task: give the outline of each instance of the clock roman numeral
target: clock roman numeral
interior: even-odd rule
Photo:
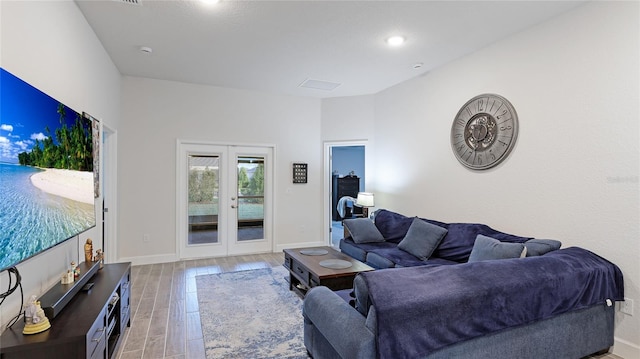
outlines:
[[[494,115],[501,109],[504,104],[501,104],[496,110],[494,113]]]

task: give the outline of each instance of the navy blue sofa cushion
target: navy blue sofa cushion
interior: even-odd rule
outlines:
[[[408,217],[401,214],[382,209],[377,211],[376,210],[375,220],[375,224],[378,229],[385,239],[386,241],[390,242],[399,243],[405,236],[415,217]],[[429,223],[434,224],[446,229],[447,225],[446,223],[420,218]]]
[[[437,257],[463,263],[467,261],[473,247],[476,238],[479,234],[493,238],[502,242],[519,243],[523,243],[533,238],[531,237],[524,237],[512,235],[495,230],[488,226],[483,224],[467,223],[450,223],[448,226],[448,233],[443,239],[433,255]]]
[[[385,239],[385,241],[399,243],[405,236],[412,222],[413,218],[408,217],[394,212],[382,209],[375,212],[375,224],[379,231]]]
[[[405,252],[396,246],[394,247],[376,248],[368,251],[366,263],[371,266],[378,269],[396,267],[402,267],[423,266],[449,264],[459,264],[458,262],[432,257],[424,261],[407,252]]]
[[[362,262],[366,262],[367,252],[375,249],[384,248],[393,248],[397,247],[397,243],[389,242],[366,243],[356,244],[352,238],[346,238],[341,240],[339,246],[342,252]]]

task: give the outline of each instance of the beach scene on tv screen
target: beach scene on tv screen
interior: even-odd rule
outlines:
[[[9,267],[95,226],[92,124],[78,113],[3,69],[0,69],[0,270]]]

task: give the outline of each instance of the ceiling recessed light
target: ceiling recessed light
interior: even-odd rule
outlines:
[[[145,46],[141,46],[139,49],[141,52],[151,54],[153,52],[152,48]]]
[[[207,5],[210,5],[218,3],[221,0],[199,0],[203,3]]]
[[[398,46],[402,45],[405,41],[406,40],[405,37],[401,36],[393,36],[386,39],[387,44],[391,46]]]
[[[419,63],[415,63],[413,66],[414,69],[418,69],[422,67],[423,65],[423,63],[421,62],[417,62]]]

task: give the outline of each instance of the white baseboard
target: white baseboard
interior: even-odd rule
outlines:
[[[327,244],[321,241],[318,241],[314,242],[301,242],[289,244],[285,244],[279,245],[276,246],[276,251],[273,253],[281,252],[285,249],[296,248],[319,247],[322,246],[326,246]]]
[[[178,261],[176,254],[165,254],[163,255],[153,255],[145,256],[129,257],[125,257],[119,258],[118,262],[130,262],[134,265],[143,265],[165,263]]]
[[[625,359],[640,358],[640,347],[636,344],[614,337],[614,345],[612,353],[620,357]]]

